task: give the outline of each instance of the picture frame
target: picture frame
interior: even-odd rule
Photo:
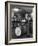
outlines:
[[[5,2],[5,44],[10,45],[10,44],[36,43],[37,42],[37,3],[32,3],[32,2],[14,2],[14,1],[7,1]],[[23,17],[27,16],[27,14],[31,15],[32,17],[31,17],[32,19],[31,19],[31,26],[29,25],[29,27],[28,27],[28,21],[30,22],[28,19],[26,22],[24,21],[24,18]],[[18,25],[23,25],[22,22],[25,22],[25,28],[22,27],[22,26],[20,26],[21,28],[23,28],[23,29],[20,29],[19,26],[17,27],[17,25],[16,24],[18,24],[16,21],[19,21],[21,24]],[[17,18],[20,18],[20,20],[19,19],[16,20],[14,23],[14,24],[12,22],[14,19],[13,19],[13,16],[15,16],[15,15],[17,16],[18,15],[18,17]],[[16,25],[16,27],[15,28],[13,28],[14,26],[11,28],[12,25],[14,25],[14,24]],[[18,31],[19,33],[17,33],[18,28],[20,31]],[[16,8],[16,11],[14,11],[14,8]],[[21,36],[20,34],[24,34],[24,35]],[[25,20],[29,18],[26,18]],[[27,32],[24,34],[24,32]],[[19,12],[17,12],[19,10]],[[11,25],[11,23],[13,24]],[[28,33],[29,31],[30,33]],[[22,17],[23,14],[23,17]],[[26,13],[28,13],[26,14]],[[21,15],[19,16],[19,15]],[[26,15],[24,16],[24,15]],[[21,18],[20,17],[21,16]],[[30,28],[30,27],[32,27]],[[22,30],[24,30],[22,31]],[[30,30],[28,31],[28,30]],[[20,32],[21,31],[21,33]],[[15,34],[16,33],[16,35]],[[15,12],[15,13],[14,13]],[[11,20],[12,20],[12,21]],[[16,24],[15,23],[16,23]],[[29,23],[30,24],[30,23]],[[16,32],[15,32],[16,31]],[[15,33],[14,33],[15,32]]]

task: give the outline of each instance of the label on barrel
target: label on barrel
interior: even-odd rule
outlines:
[[[15,35],[18,36],[22,35],[21,34],[21,30],[20,27],[16,27],[15,31]]]

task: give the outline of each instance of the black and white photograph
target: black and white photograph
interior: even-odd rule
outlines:
[[[22,2],[6,2],[5,5],[5,44],[13,44],[26,43],[30,43],[35,42],[33,43],[37,42],[37,4],[35,3],[30,3],[24,2],[26,3]]]

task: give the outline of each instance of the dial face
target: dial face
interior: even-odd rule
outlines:
[[[20,27],[16,27],[15,32],[16,37],[17,36],[21,36],[21,31]]]

